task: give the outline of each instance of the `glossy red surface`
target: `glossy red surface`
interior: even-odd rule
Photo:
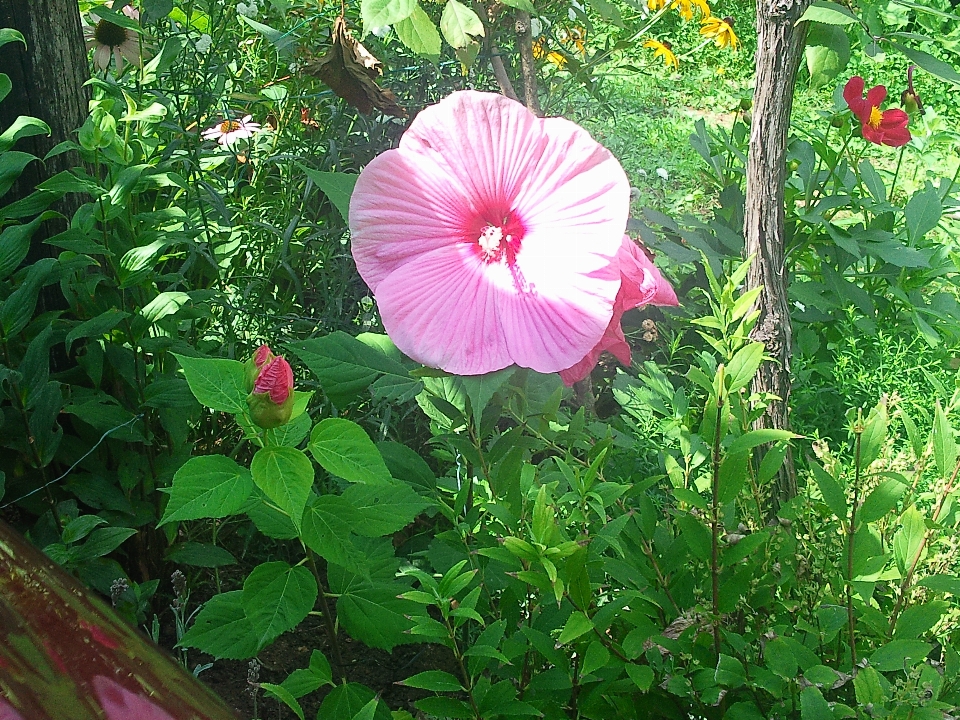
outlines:
[[[107,606],[4,523],[0,521],[0,720],[237,720],[223,702],[144,637],[117,617]]]

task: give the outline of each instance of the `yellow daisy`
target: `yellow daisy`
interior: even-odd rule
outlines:
[[[541,37],[533,42],[533,54],[536,59],[544,59],[553,64],[559,69],[563,69],[566,64],[566,58],[558,52],[554,51],[547,52],[545,38]]]
[[[662,57],[665,66],[673,66],[677,71],[679,68],[679,62],[672,50],[672,44],[666,41],[662,42],[650,38],[643,43],[643,47],[655,50],[653,58]]]
[[[701,24],[700,34],[707,38],[714,39],[716,45],[721,48],[729,46],[733,50],[737,50],[739,46],[740,42],[733,30],[734,20],[732,17],[728,16],[721,19],[713,16],[702,19]]]
[[[666,3],[666,0],[647,0],[647,6],[651,12],[656,12],[662,8],[663,8]]]
[[[711,12],[706,0],[674,0],[672,7],[677,7],[679,13],[683,20],[690,21],[694,18],[694,10],[699,11],[700,15],[706,18],[711,16]]]
[[[574,45],[582,57],[585,56],[585,48],[586,30],[579,27],[573,27],[573,28],[561,30],[559,34],[559,38],[562,42]]]

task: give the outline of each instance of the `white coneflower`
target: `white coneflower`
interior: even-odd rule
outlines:
[[[118,72],[122,69],[124,60],[140,67],[142,63],[139,34],[132,30],[100,18],[96,13],[90,11],[88,18],[92,24],[85,27],[84,32],[87,48],[94,50],[93,58],[95,67],[105,71],[108,67],[112,55]],[[128,5],[123,5],[122,13],[131,19],[139,21],[139,11]]]
[[[238,2],[236,8],[238,13],[250,19],[255,19],[260,11],[256,0],[252,0],[248,3]]]
[[[221,146],[228,147],[236,141],[241,139],[250,138],[261,129],[260,124],[251,122],[252,115],[246,115],[240,120],[231,120],[227,119],[203,131],[202,136],[204,140],[216,140]]]
[[[205,54],[209,51],[212,45],[212,37],[208,34],[204,33],[195,43],[195,47],[198,53]]]

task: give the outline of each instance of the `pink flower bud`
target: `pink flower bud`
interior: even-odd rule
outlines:
[[[247,398],[247,402],[253,422],[263,429],[275,428],[288,423],[292,414],[294,399],[294,379],[292,369],[284,357],[274,355],[267,345],[262,345],[248,362],[246,379],[250,392]]]

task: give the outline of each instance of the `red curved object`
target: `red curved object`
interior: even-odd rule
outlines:
[[[111,609],[0,520],[0,720],[237,720],[235,716],[218,697],[114,614]]]

